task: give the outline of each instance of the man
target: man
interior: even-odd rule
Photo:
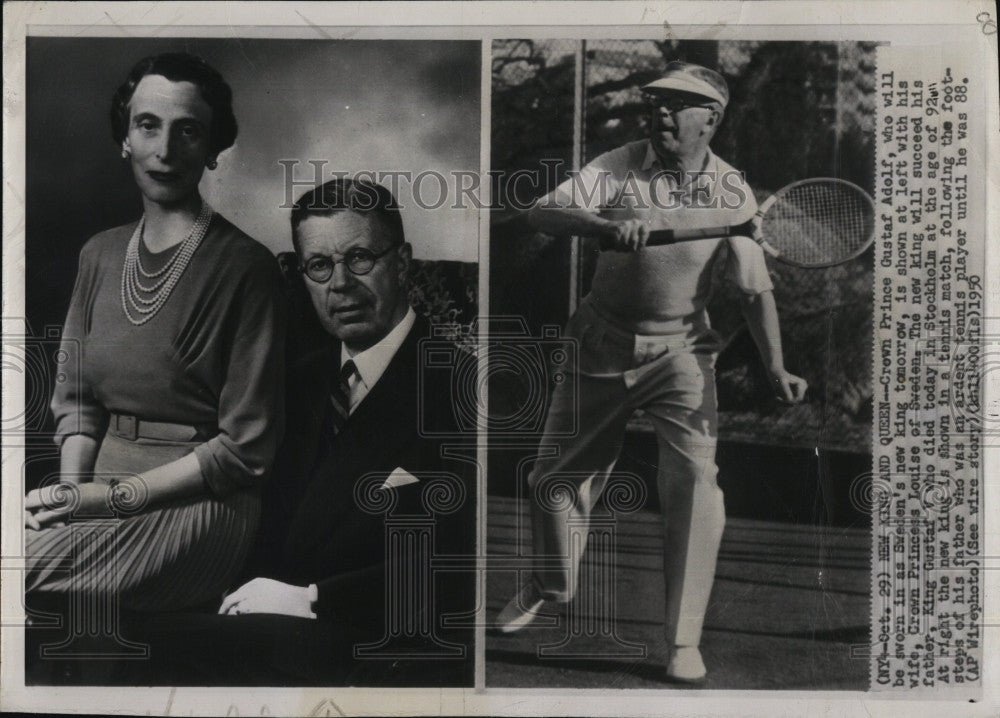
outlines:
[[[436,373],[420,373],[419,341],[432,335],[428,323],[409,307],[407,276],[412,256],[395,199],[383,186],[337,178],[302,195],[291,212],[293,239],[304,288],[293,300],[288,342],[288,417],[286,434],[264,502],[261,533],[250,579],[223,599],[218,614],[186,627],[193,646],[174,658],[176,663],[192,662],[199,679],[230,680],[235,671],[251,683],[472,685],[472,628],[450,627],[442,618],[474,611],[474,573],[451,570],[442,575],[430,574],[430,556],[474,556],[475,488],[472,463],[446,456],[441,442],[426,437],[453,428],[450,385]],[[387,522],[434,541],[410,554],[387,543]],[[456,500],[435,512],[434,492],[451,491]],[[425,590],[408,579],[431,576]],[[385,638],[392,639],[382,652],[375,648]],[[354,651],[368,645],[367,658]],[[403,635],[390,635],[401,623]],[[397,568],[404,575],[385,575]]]
[[[531,582],[510,601],[497,619],[502,632],[513,632],[530,623],[549,601],[564,603],[573,599],[582,549],[572,550],[568,524],[586,522],[618,458],[627,421],[635,409],[642,409],[655,430],[659,447],[658,483],[663,515],[665,586],[665,632],[669,650],[667,678],[696,683],[707,675],[698,647],[725,519],[722,495],[716,480],[715,452],[717,423],[714,366],[719,337],[711,330],[705,308],[715,276],[721,273],[744,291],[744,313],[777,396],[788,403],[802,400],[807,383],[785,371],[771,284],[760,247],[750,237],[717,238],[657,247],[645,247],[650,231],[660,229],[693,229],[741,224],[755,216],[756,203],[741,174],[713,154],[708,146],[720,123],[730,95],[721,75],[701,66],[672,61],[662,78],[642,88],[651,106],[649,137],[603,154],[537,204],[527,218],[536,229],[556,235],[577,234],[597,237],[614,250],[600,253],[591,290],[570,321],[566,334],[579,341],[577,435],[564,439],[574,419],[573,381],[558,386],[550,404],[543,444],[558,448],[553,457],[539,460],[531,473],[533,542],[535,555],[559,558],[559,570],[534,569]],[[545,483],[557,479],[575,485],[577,493],[568,510],[556,514],[543,501]]]

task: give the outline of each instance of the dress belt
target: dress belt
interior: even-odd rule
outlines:
[[[215,427],[199,426],[142,420],[134,416],[111,413],[108,431],[117,437],[134,442],[139,438],[170,441],[205,441],[216,435],[218,431]]]

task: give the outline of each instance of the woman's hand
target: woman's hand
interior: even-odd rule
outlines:
[[[74,510],[77,504],[79,489],[77,484],[69,482],[61,482],[29,491],[24,498],[25,524],[27,528],[38,530],[57,523],[62,523]]]
[[[142,474],[130,476],[110,484],[90,481],[77,483],[82,473],[63,474],[63,481],[31,491],[25,496],[25,527],[36,530],[64,521],[70,517],[77,519],[122,518],[143,512],[162,502],[204,493],[204,485],[198,461],[193,453]]]
[[[36,519],[31,511],[25,510],[24,515],[25,527],[32,530],[41,530],[42,526],[40,522]]]
[[[75,512],[81,499],[81,487],[91,480],[99,445],[97,441],[91,437],[83,434],[73,434],[64,439],[60,454],[60,482],[29,491],[25,498],[24,511],[25,525],[28,529],[37,530],[64,524],[69,515]],[[99,487],[83,489],[87,493],[89,502],[95,502],[97,494],[103,494]]]
[[[77,484],[69,482],[62,482],[29,491],[25,498],[25,524],[27,528],[36,530],[64,523],[69,517],[82,518],[105,518],[113,516],[111,509],[111,487],[105,484],[92,482]]]

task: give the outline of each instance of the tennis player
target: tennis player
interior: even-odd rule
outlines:
[[[714,283],[720,276],[735,283],[744,294],[743,311],[777,397],[786,402],[800,402],[807,383],[784,368],[777,313],[763,253],[753,238],[738,236],[646,248],[650,230],[691,229],[741,224],[755,216],[756,202],[742,175],[712,153],[709,147],[730,98],[726,82],[718,73],[697,65],[672,61],[661,78],[642,88],[650,104],[649,137],[601,155],[529,210],[529,222],[541,232],[595,236],[616,250],[600,254],[591,290],[569,322],[567,334],[579,342],[577,382],[565,381],[556,389],[547,416],[545,445],[559,448],[553,457],[539,460],[530,476],[534,556],[559,557],[562,567],[550,570],[537,565],[530,580],[497,617],[500,630],[509,633],[528,625],[548,602],[568,603],[574,596],[582,548],[571,552],[568,524],[587,520],[619,456],[627,420],[639,408],[654,427],[659,447],[658,482],[664,535],[665,635],[670,651],[665,675],[672,680],[698,683],[707,675],[699,645],[725,520],[723,497],[716,478],[717,407],[714,368],[720,338],[710,327],[705,307]],[[547,511],[544,483],[556,479],[573,482],[577,493],[568,511]],[[564,438],[577,417],[579,432]]]

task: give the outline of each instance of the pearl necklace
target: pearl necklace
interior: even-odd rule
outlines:
[[[203,203],[202,208],[187,238],[178,245],[172,257],[160,270],[150,273],[142,267],[139,255],[139,247],[145,224],[145,216],[140,220],[127,246],[121,284],[121,301],[126,317],[135,326],[143,325],[154,317],[166,302],[205,235],[215,213],[207,203]],[[141,283],[140,275],[148,279],[160,278],[149,287]]]

